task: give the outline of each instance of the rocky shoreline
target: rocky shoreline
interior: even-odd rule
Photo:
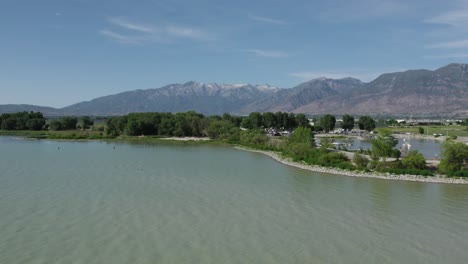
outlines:
[[[417,175],[398,175],[386,173],[371,172],[351,171],[343,170],[335,168],[331,168],[314,165],[310,165],[303,163],[293,161],[289,158],[282,157],[279,153],[271,151],[266,151],[247,148],[246,147],[236,146],[235,149],[246,151],[264,154],[286,165],[287,165],[302,169],[316,172],[340,175],[352,177],[359,177],[374,178],[388,180],[397,180],[417,182],[430,183],[458,184],[468,184],[468,179],[458,178],[447,178],[447,177],[438,175],[434,176],[428,176],[428,177]]]

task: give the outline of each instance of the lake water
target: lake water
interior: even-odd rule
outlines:
[[[0,263],[114,263],[402,263],[468,263],[468,185],[430,184],[360,178],[321,174],[288,167],[260,154],[245,152],[227,147],[170,145],[139,145],[96,142],[63,142],[18,140],[0,136]]]
[[[434,139],[416,138],[408,136],[403,138],[398,138],[398,145],[394,148],[400,149],[404,143],[409,143],[411,146],[410,150],[417,150],[427,159],[440,158],[441,148],[441,143],[442,141]],[[335,142],[351,144],[351,146],[346,147],[350,150],[371,149],[371,144],[369,140],[351,139],[335,139]],[[317,140],[318,142],[321,140]]]

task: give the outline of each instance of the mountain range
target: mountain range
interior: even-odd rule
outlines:
[[[310,114],[341,114],[348,113],[352,114],[389,115],[397,116],[401,115],[412,114],[419,116],[468,116],[468,65],[454,63],[433,71],[429,70],[411,70],[400,72],[382,74],[373,81],[366,83],[354,78],[330,79],[323,77],[302,83],[292,88],[280,88],[268,85],[200,83],[192,81],[182,84],[172,84],[156,89],[135,90],[101,97],[62,108],[57,108],[29,105],[0,105],[0,113],[24,111],[41,111],[47,116],[74,115],[81,116],[85,115],[96,116],[121,115],[133,112],[180,112],[192,110],[209,115],[227,113],[243,115],[255,111],[265,112],[272,111],[300,112]]]

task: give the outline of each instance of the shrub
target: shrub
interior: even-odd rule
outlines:
[[[376,162],[375,169],[378,171],[385,172],[385,170],[392,169],[404,169],[401,161],[383,161],[381,162]]]
[[[368,158],[367,158],[364,156],[357,153],[355,153],[353,159],[353,163],[359,168],[366,168],[369,162]]]
[[[445,174],[449,177],[468,177],[468,171],[464,170],[466,171],[449,171]]]
[[[461,171],[464,169],[464,165],[468,160],[468,145],[460,142],[455,142],[451,140],[447,140],[442,146],[442,158],[439,166],[439,170],[443,173],[447,173],[451,171]]]
[[[404,168],[411,169],[425,169],[426,167],[426,161],[423,155],[416,150],[411,150],[406,157],[402,159],[402,163],[404,167]]]
[[[323,155],[321,155],[319,160],[320,162],[320,164],[319,165],[332,167],[338,164],[349,161],[348,160],[347,158],[344,154],[337,152],[330,152],[332,153],[327,153]]]

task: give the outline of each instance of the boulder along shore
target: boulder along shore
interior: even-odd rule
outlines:
[[[372,172],[352,171],[344,170],[336,168],[332,168],[324,167],[316,165],[310,165],[303,163],[294,161],[290,158],[285,158],[279,153],[271,151],[257,150],[239,146],[235,146],[236,149],[246,151],[263,154],[269,156],[275,160],[287,165],[306,170],[322,173],[341,175],[345,176],[354,177],[360,177],[373,178],[387,180],[399,180],[416,182],[431,183],[460,184],[468,184],[468,179],[460,178],[449,178],[441,175],[431,176],[409,175],[398,175],[387,173]]]

